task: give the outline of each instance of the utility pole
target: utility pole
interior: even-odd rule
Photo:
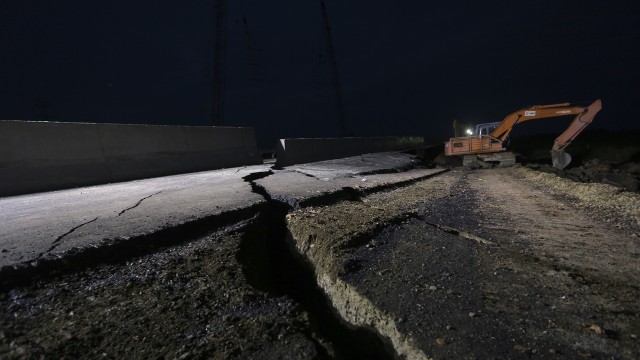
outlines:
[[[226,47],[227,19],[227,0],[214,0],[214,15],[215,23],[214,44],[213,99],[213,126],[219,126],[223,124],[224,104],[224,68]]]
[[[326,36],[326,41],[330,64],[332,72],[332,82],[333,84],[339,124],[342,137],[347,136],[347,131],[344,110],[343,100],[341,92],[341,86],[339,78],[332,36],[331,28],[326,7],[324,0],[320,0]]]
[[[254,46],[254,42],[250,32],[248,22],[242,1],[239,1],[239,5],[241,13],[241,17],[244,28],[246,45],[246,50],[247,70],[248,80],[255,85],[255,84],[262,83],[262,80],[260,76],[260,67],[258,61],[258,57],[262,50]]]

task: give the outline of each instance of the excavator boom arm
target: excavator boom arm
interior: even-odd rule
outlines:
[[[601,100],[597,100],[588,107],[573,106],[567,103],[548,105],[539,105],[519,110],[507,116],[502,122],[490,135],[495,138],[501,141],[505,141],[515,125],[523,122],[537,119],[573,115],[577,115],[574,124],[580,118],[585,118],[587,113],[593,113],[588,116],[590,122],[601,107]],[[572,125],[561,135],[561,137],[567,133],[574,134],[569,137],[571,141],[588,123],[580,127]],[[578,128],[580,129],[576,132],[574,130]],[[584,122],[580,122],[582,125]]]
[[[582,113],[577,116],[566,130],[555,139],[552,151],[557,151],[562,150],[568,146],[593,120],[597,113],[603,108],[600,100],[596,100],[590,105]]]

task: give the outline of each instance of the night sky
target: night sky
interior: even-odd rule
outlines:
[[[603,109],[592,126],[614,129],[640,129],[637,107],[640,103],[640,1],[451,1],[447,2],[371,0],[365,1],[325,0],[329,16],[348,132],[356,136],[423,135],[435,142],[450,135],[453,118],[470,123],[499,121],[509,113],[528,105],[603,100]],[[210,125],[212,120],[214,17],[213,0],[171,1],[4,0],[0,2],[0,119],[162,124],[175,125]],[[326,36],[319,0],[228,0],[223,126],[255,126],[260,147],[273,147],[278,137],[323,137],[340,135]]]

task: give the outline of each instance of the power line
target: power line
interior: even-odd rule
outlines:
[[[214,0],[214,17],[215,21],[214,56],[213,91],[213,126],[219,126],[223,124],[224,106],[224,68],[226,47],[227,19],[227,0]]]
[[[326,37],[326,41],[332,72],[332,77],[339,125],[341,133],[341,136],[347,136],[347,132],[341,88],[333,43],[332,37],[332,33],[325,2],[324,0],[320,0],[323,20],[325,27]]]

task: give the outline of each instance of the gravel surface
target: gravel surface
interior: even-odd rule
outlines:
[[[533,186],[544,189],[559,195],[567,196],[578,202],[577,206],[583,206],[588,208],[609,222],[613,222],[618,227],[623,227],[631,229],[640,227],[640,193],[626,191],[619,187],[603,183],[584,183],[575,181],[544,172],[536,171],[522,167],[517,167],[513,170]]]
[[[623,220],[628,214],[626,209],[637,209],[640,203],[631,196],[628,207],[583,206],[568,194],[575,186],[565,192],[538,181],[538,173],[509,168],[474,171],[455,169],[449,173],[402,188],[321,207],[302,209],[289,215],[288,224],[297,247],[316,268],[317,279],[343,317],[354,324],[373,327],[392,341],[398,353],[409,358],[582,358],[586,357],[636,359],[640,353],[640,309],[637,300],[640,295],[639,243],[633,234],[637,227],[622,228],[600,219],[611,212]],[[601,184],[583,184],[589,186],[599,188]]]

